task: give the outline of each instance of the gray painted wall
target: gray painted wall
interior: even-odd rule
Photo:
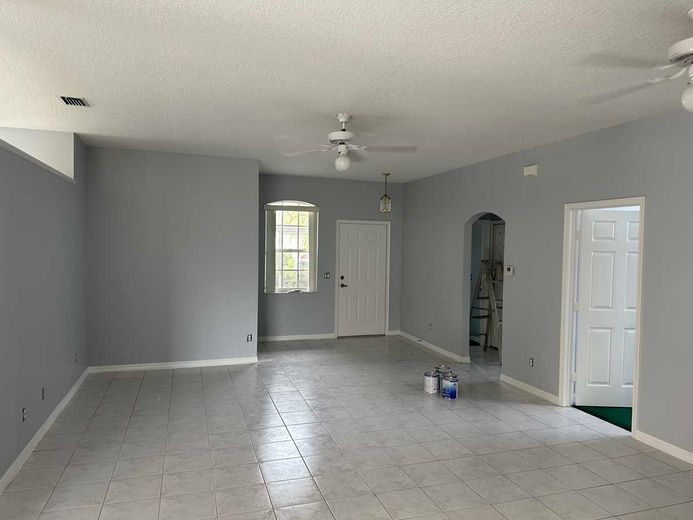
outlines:
[[[687,324],[693,314],[693,302],[686,296],[693,292],[693,275],[686,269],[693,255],[693,242],[689,228],[693,223],[693,171],[691,160],[693,145],[693,117],[681,110],[588,134],[405,184],[402,330],[456,352],[466,354],[468,298],[468,280],[463,275],[463,265],[468,270],[469,219],[481,212],[492,211],[506,221],[505,262],[516,266],[516,276],[505,282],[503,373],[553,394],[558,394],[560,316],[564,203],[642,195],[646,196],[644,239],[642,333],[639,430],[689,450],[693,450],[693,407],[689,406],[693,389],[693,342]],[[539,178],[522,178],[523,165],[539,163]],[[434,332],[426,332],[426,322],[434,321]],[[534,369],[527,366],[530,355],[537,359]]]
[[[255,356],[257,319],[258,165],[257,161],[182,154],[89,148],[88,235],[88,333],[90,365],[98,365],[182,361]],[[246,342],[247,333],[253,333],[253,342]]]
[[[84,273],[86,268],[86,197],[85,150],[80,141],[75,142],[75,184],[9,151],[0,147],[0,292],[0,475],[1,477],[85,369],[86,355],[86,294]],[[20,420],[21,407],[27,407],[29,418],[24,424]],[[41,385],[46,387],[46,399],[41,401]],[[79,354],[79,363],[75,364],[75,353]]]
[[[383,182],[369,182],[262,174],[260,178],[260,198],[259,305],[259,336],[277,336],[334,333],[335,311],[336,223],[337,219],[368,220],[389,220],[391,224],[390,307],[389,330],[398,330],[400,321],[402,218],[402,197],[403,189],[401,184],[389,184],[388,191],[393,200],[392,211],[388,216],[378,212],[378,201],[384,190]],[[279,200],[301,200],[320,206],[318,238],[318,292],[305,294],[264,294],[264,204]],[[332,272],[332,278],[328,280],[323,279],[323,272]]]

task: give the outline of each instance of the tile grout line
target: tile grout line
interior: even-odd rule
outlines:
[[[217,500],[216,485],[214,479],[214,471],[211,459],[211,442],[208,424],[206,397],[204,375],[202,368],[200,370],[200,375],[202,391],[202,402],[204,413],[204,423],[205,425],[208,448],[210,455],[210,476],[212,480],[211,484],[212,486],[212,495],[214,504],[215,514],[217,518],[219,517],[218,504]],[[228,372],[228,366],[225,371]]]
[[[108,495],[113,479],[112,477],[120,459],[120,453],[122,453],[122,448],[125,443],[125,439],[128,431],[130,422],[132,418],[137,401],[137,396],[138,396],[142,386],[143,377],[142,377],[133,403],[130,415],[125,426],[125,430],[118,455],[116,457],[113,470],[111,473],[101,506],[98,519],[100,518]],[[104,394],[104,397],[112,385],[114,380],[116,382],[118,372],[116,372],[107,390]]]
[[[363,412],[362,408],[364,401],[371,401],[373,396],[371,391],[374,389],[382,390],[385,388],[385,394],[383,394],[393,401],[381,410],[381,415],[392,418],[402,415],[402,420],[409,421],[411,420],[403,416],[409,413],[416,414],[427,420],[427,424],[445,431],[442,427],[447,424],[445,415],[439,415],[439,411],[447,413],[451,412],[459,417],[458,422],[478,425],[479,418],[472,418],[466,415],[467,406],[471,407],[469,410],[483,412],[473,417],[481,417],[482,423],[484,416],[492,417],[500,423],[506,423],[513,428],[512,432],[506,434],[501,431],[494,433],[487,433],[479,434],[479,437],[483,437],[496,438],[500,443],[501,439],[506,445],[505,449],[499,451],[495,451],[478,453],[476,449],[467,457],[463,456],[461,458],[473,457],[482,460],[487,456],[494,454],[501,454],[505,453],[509,454],[516,453],[521,456],[537,467],[534,471],[542,471],[551,474],[547,470],[551,467],[564,467],[560,465],[556,466],[545,467],[538,462],[532,462],[534,459],[540,461],[545,459],[535,459],[535,457],[541,457],[540,453],[533,454],[528,450],[537,449],[544,449],[562,455],[555,447],[567,444],[573,444],[595,450],[603,457],[599,461],[611,461],[617,464],[621,464],[620,459],[627,457],[639,457],[639,459],[633,458],[633,469],[627,465],[633,472],[635,467],[640,467],[640,463],[647,463],[647,460],[651,459],[665,465],[660,467],[663,468],[669,465],[663,460],[661,460],[652,453],[662,453],[655,451],[644,451],[636,445],[628,444],[619,437],[613,436],[619,434],[611,434],[606,432],[604,428],[600,428],[600,423],[593,424],[589,424],[582,423],[571,415],[567,414],[564,415],[559,413],[551,407],[547,406],[540,400],[534,399],[527,396],[520,392],[510,392],[503,388],[500,389],[495,386],[486,386],[480,383],[480,386],[470,385],[466,387],[469,393],[465,396],[461,396],[460,400],[454,405],[441,402],[435,402],[434,408],[429,408],[425,401],[415,397],[413,391],[415,387],[412,378],[402,385],[397,387],[397,394],[394,389],[388,393],[385,385],[389,385],[389,371],[381,373],[386,374],[385,383],[376,385],[370,384],[371,392],[368,393],[369,383],[364,381],[364,377],[357,372],[363,371],[367,377],[372,373],[369,370],[373,361],[367,356],[356,357],[352,354],[343,355],[347,350],[341,350],[337,348],[329,347],[330,355],[339,355],[339,363],[337,367],[331,368],[326,357],[323,361],[322,352],[315,352],[318,357],[315,358],[318,362],[312,365],[311,369],[322,375],[323,370],[329,371],[325,377],[331,378],[336,373],[345,375],[347,379],[345,383],[339,387],[337,393],[329,393],[329,397],[334,397],[335,402],[321,408],[321,401],[312,404],[312,400],[319,399],[320,386],[325,387],[324,378],[318,377],[313,378],[304,381],[301,377],[298,369],[302,364],[304,359],[308,360],[309,358],[300,354],[296,357],[277,356],[267,364],[263,363],[263,356],[260,356],[261,362],[255,367],[254,376],[250,375],[251,384],[257,384],[258,382],[262,385],[256,389],[249,387],[249,392],[239,395],[237,391],[237,387],[236,383],[245,377],[244,373],[236,372],[229,367],[224,368],[224,378],[218,378],[214,371],[210,372],[206,379],[203,373],[204,369],[199,369],[199,374],[202,391],[202,401],[208,448],[208,455],[211,459],[212,444],[208,421],[208,414],[211,411],[206,408],[208,404],[212,405],[215,409],[214,414],[222,419],[228,418],[231,419],[238,415],[240,420],[238,424],[244,424],[243,430],[250,438],[250,442],[249,447],[254,451],[258,443],[250,436],[251,432],[260,430],[264,428],[271,428],[275,427],[265,425],[274,421],[268,416],[276,413],[281,421],[282,428],[288,432],[288,436],[291,440],[294,447],[297,451],[297,455],[300,459],[305,467],[309,466],[306,459],[311,456],[310,442],[302,443],[307,445],[308,450],[298,448],[299,443],[294,436],[300,434],[291,432],[289,429],[297,424],[288,425],[286,421],[293,422],[293,420],[302,416],[288,416],[285,418],[284,414],[289,414],[294,413],[290,410],[295,406],[285,406],[285,403],[292,403],[293,396],[285,393],[282,397],[282,392],[297,392],[296,398],[296,402],[300,401],[306,404],[307,410],[311,410],[316,416],[312,419],[316,422],[302,423],[298,422],[298,425],[307,424],[320,424],[324,429],[325,433],[324,437],[331,440],[335,445],[336,450],[334,451],[329,447],[317,442],[316,440],[317,456],[322,456],[325,448],[330,448],[329,453],[334,453],[341,457],[342,456],[352,465],[351,457],[342,450],[343,443],[337,441],[335,430],[331,428],[327,429],[324,425],[334,420],[338,423],[343,420],[346,421],[349,419],[340,419],[341,415],[328,413],[320,414],[314,413],[318,410],[343,409],[349,411],[349,416],[352,422],[361,423],[360,417],[351,414],[358,414]],[[80,440],[72,451],[67,463],[62,469],[61,474],[49,495],[48,501],[55,490],[59,485],[60,480],[73,459],[76,451],[87,435],[88,435],[90,422],[95,418],[99,408],[109,395],[109,391],[114,387],[113,381],[117,380],[117,374],[114,374],[99,398],[90,416],[89,424],[83,433],[81,432]],[[579,428],[583,428],[586,436],[588,430],[592,430],[597,437],[596,442],[604,441],[603,443],[593,446],[590,438],[577,437],[566,443],[555,443],[549,444],[538,439],[542,438],[550,440],[549,431],[556,432],[557,435],[568,435],[561,431],[564,428]],[[601,507],[586,496],[582,492],[589,489],[606,486],[613,486],[614,491],[618,488],[628,495],[639,498],[620,486],[622,483],[643,480],[654,480],[658,478],[649,474],[644,474],[640,477],[631,479],[618,483],[614,483],[607,480],[605,484],[593,485],[586,488],[572,489],[575,486],[567,486],[570,492],[577,493],[577,494],[596,506]],[[361,426],[366,431],[360,432],[364,434],[363,439],[372,438],[377,441],[379,448],[387,453],[385,441],[379,440],[381,436],[375,432],[386,431],[380,428],[377,421],[369,421],[365,420]],[[553,418],[557,416],[563,416],[567,419],[573,420],[573,426],[568,425],[564,426],[549,426],[547,423],[544,428],[540,428],[529,430],[521,428],[520,425],[514,426],[517,422],[525,422],[525,425],[530,425],[526,421],[540,421],[546,418],[551,425],[559,423]],[[134,417],[135,412],[139,399],[143,397],[144,384],[146,371],[140,379],[138,390],[135,396],[133,406],[128,417],[124,435],[120,443],[120,453],[126,443],[127,433],[129,429],[131,421]],[[164,442],[163,462],[165,463],[166,453],[166,447],[168,443],[168,431],[173,403],[173,383],[175,379],[172,370],[168,408],[168,412]],[[254,400],[264,401],[265,395],[273,405],[271,414],[266,413],[268,410],[262,406],[248,408],[247,414],[240,402],[250,403]],[[395,356],[396,362],[402,364],[397,366],[404,367],[409,372],[414,370],[418,370],[418,366],[421,360],[417,361],[408,360],[404,354],[400,356]],[[224,385],[229,379],[234,392],[231,398],[235,402],[234,406],[238,408],[231,413],[231,409],[223,407],[234,404],[226,401],[227,395],[219,393],[219,389],[224,387]],[[358,465],[350,469],[364,481],[369,492],[375,497],[382,508],[387,511],[382,502],[378,499],[377,495],[365,479],[363,475],[364,468],[359,468]],[[534,440],[539,444],[536,446],[522,447],[522,436],[534,439],[531,433],[546,430],[547,435],[540,435]],[[101,512],[105,506],[105,501],[112,483],[115,470],[120,459],[118,454],[110,477],[107,482],[106,492],[101,507]],[[317,489],[322,500],[326,504],[330,511],[332,511],[322,490],[317,484],[316,476],[308,469],[309,476],[313,484]],[[216,516],[220,515],[217,506],[216,486],[214,482],[214,469],[210,459],[210,469],[212,480],[212,486]],[[542,504],[550,511],[552,510],[541,501],[541,496],[547,496],[558,495],[569,491],[554,492],[546,495],[535,496],[525,490],[528,494],[528,499],[530,498]],[[400,423],[398,420],[396,428],[404,433],[409,433],[408,428],[417,428],[416,424],[410,424],[407,422]],[[662,475],[675,475],[689,472],[691,468],[680,468],[671,466],[670,472]],[[569,457],[565,457],[571,462],[564,463],[564,466],[576,466],[587,471],[591,471],[582,464]],[[498,475],[512,481],[511,476],[525,471],[516,471],[504,472],[500,471]],[[163,490],[164,472],[162,467],[162,478],[159,496],[159,507],[158,516],[161,517],[161,503]],[[270,505],[274,511],[274,504],[267,490],[268,483],[265,480],[261,470],[260,471],[262,478],[263,484],[268,495]],[[636,450],[634,454],[624,454],[621,448],[617,448],[617,444],[623,446]],[[426,449],[425,440],[417,437],[412,442]],[[405,439],[397,437],[393,441],[392,446],[397,446],[405,444]],[[502,515],[496,506],[507,503],[507,501],[491,504],[483,500],[487,504]],[[464,442],[465,437],[460,438],[454,437],[446,432],[449,437],[464,446]],[[388,368],[384,365],[379,363],[392,363],[392,361],[375,361],[379,369]],[[397,463],[392,467],[404,472],[404,467],[409,465]],[[650,511],[663,508],[664,506],[659,507],[651,506],[646,502],[649,507],[641,511]],[[254,428],[248,428],[248,423],[245,418],[249,416],[253,416],[252,424]],[[441,460],[439,455],[432,454],[435,458],[435,462],[441,463],[445,465],[445,459]],[[422,486],[415,482],[416,487],[410,489],[415,489],[423,491],[426,486]],[[434,502],[437,508],[442,511],[443,516],[447,517],[447,513],[436,503]],[[184,387],[182,395],[184,401],[186,396],[190,395]],[[456,482],[460,481],[465,484],[469,479],[465,480],[458,476]],[[381,404],[380,400],[378,399],[372,401],[374,406]],[[268,423],[263,422],[262,416],[267,414],[268,418]],[[581,434],[579,430],[566,430],[572,433]],[[681,503],[690,503],[690,497],[684,496],[687,500]],[[279,412],[280,408],[287,408],[288,412]],[[224,444],[234,439],[222,439]],[[609,457],[609,454],[620,454],[618,457]],[[240,374],[237,381],[232,373]],[[308,439],[315,438],[323,438],[323,434],[316,437],[308,437]],[[338,473],[329,471],[324,474],[328,475]],[[364,418],[374,417],[375,415],[365,415]],[[158,414],[158,412],[153,414],[149,413],[144,414],[145,416]],[[260,463],[255,456],[256,463],[259,467]],[[186,445],[181,447],[181,449],[186,448],[191,449]],[[410,408],[412,412],[406,411],[406,407]],[[400,388],[404,393],[400,395],[399,392]],[[661,484],[670,489],[669,485]],[[413,415],[412,415],[411,419],[417,420]],[[191,408],[190,412],[197,412]],[[517,413],[522,416],[513,416]],[[258,375],[258,367],[261,371]],[[181,412],[187,413],[186,409]],[[267,383],[274,381],[271,385]],[[517,433],[516,437],[511,436]],[[315,386],[311,385],[315,381]],[[396,404],[397,400],[401,404]],[[453,424],[453,420],[448,424]],[[673,488],[672,492],[677,492]],[[362,368],[365,364],[366,369]],[[317,405],[319,408],[313,408]],[[273,441],[277,443],[282,441]],[[233,464],[234,467],[239,464]],[[127,502],[132,501],[129,498]],[[511,414],[509,416],[506,411]],[[344,435],[352,435],[348,433]],[[638,500],[644,501],[642,498]],[[293,387],[293,390],[288,389]],[[262,428],[257,427],[262,425]],[[521,485],[520,488],[524,489]]]
[[[97,403],[92,414],[90,415],[88,424],[74,448],[58,479],[52,489],[40,514],[46,513],[46,507],[48,507],[49,502],[59,485],[62,478],[70,464],[75,453],[80,446],[81,441],[83,440],[89,430],[89,426],[94,418],[99,407],[112,383],[113,379],[110,379],[108,383]],[[87,377],[73,397],[74,400],[78,393],[82,389],[83,385],[89,381],[89,378]],[[66,405],[69,406],[73,399]],[[101,510],[100,509],[99,514],[100,516]],[[49,431],[45,434],[48,435]]]
[[[164,442],[164,452],[162,458],[162,466],[161,481],[157,512],[157,519],[161,519],[161,506],[163,498],[163,488],[165,476],[166,450],[166,445],[168,437],[168,430],[170,417],[172,398],[173,400],[173,391],[174,371],[171,369],[171,379],[168,403],[166,427]],[[143,382],[147,375],[147,371],[144,371]]]

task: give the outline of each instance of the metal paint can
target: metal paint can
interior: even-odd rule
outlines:
[[[438,376],[438,393],[440,393],[442,385],[442,376],[448,373],[452,373],[449,371],[451,370],[449,366],[444,364],[440,364],[435,367],[435,370]]]
[[[435,371],[439,373],[448,372],[452,369],[447,365],[443,364],[442,364],[435,366]]]
[[[438,374],[438,381],[439,379],[438,388],[438,393],[441,394],[443,388],[444,378],[448,376],[453,376],[455,375],[452,371],[448,371],[446,372],[442,372]]]
[[[424,391],[427,393],[434,394],[438,393],[439,389],[439,380],[438,373],[434,371],[429,372],[424,372]]]
[[[458,390],[458,375],[453,374],[443,376],[441,393],[444,399],[452,400],[457,398]]]

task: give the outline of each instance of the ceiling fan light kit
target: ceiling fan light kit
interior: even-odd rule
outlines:
[[[339,152],[337,157],[335,160],[335,167],[338,172],[345,172],[350,168],[351,164],[351,160],[348,155],[348,152]]]
[[[693,80],[691,80],[688,87],[684,91],[682,98],[682,104],[686,110],[693,113]]]
[[[355,132],[347,130],[347,124],[351,121],[352,117],[350,113],[338,113],[337,119],[341,126],[340,130],[328,133],[327,137],[330,144],[321,145],[320,148],[310,150],[290,152],[282,154],[287,157],[296,157],[308,154],[320,152],[337,152],[337,156],[335,160],[335,167],[338,172],[346,172],[351,166],[353,160],[349,156],[349,152],[368,152],[409,153],[416,152],[417,147],[409,145],[405,146],[377,146],[371,147],[364,145],[358,145],[350,142],[358,136]]]

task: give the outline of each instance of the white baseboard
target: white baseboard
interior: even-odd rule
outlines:
[[[338,337],[336,333],[326,333],[324,334],[305,334],[297,335],[275,336],[269,336],[259,337],[257,341],[261,342],[291,341],[300,340],[310,340],[331,339],[335,339]],[[390,330],[384,335],[389,336],[397,336],[403,334],[398,330]]]
[[[633,438],[655,448],[672,456],[682,460],[693,465],[693,453],[677,446],[645,433],[637,430],[632,432]]]
[[[326,333],[322,334],[293,335],[279,336],[269,336],[259,337],[257,341],[264,342],[287,341],[302,340],[334,339],[338,336],[334,333]]]
[[[557,405],[559,404],[559,400],[558,396],[554,395],[523,382],[508,376],[505,374],[501,374],[500,381],[515,387]]]
[[[0,479],[0,493],[2,493],[8,486],[44,436],[67,405],[88,375],[89,369],[86,368],[71,388],[51,413],[46,420],[33,436],[26,446]]]
[[[471,363],[469,356],[463,356],[451,352],[438,346],[424,340],[416,337],[403,331],[399,331],[399,335],[412,342],[425,347],[438,353],[444,356],[454,360],[460,363]]]
[[[165,369],[193,368],[230,365],[251,364],[259,362],[257,357],[247,357],[243,358],[236,358],[201,360],[154,363],[115,365],[89,366],[88,373],[97,373],[123,371],[158,370]]]

